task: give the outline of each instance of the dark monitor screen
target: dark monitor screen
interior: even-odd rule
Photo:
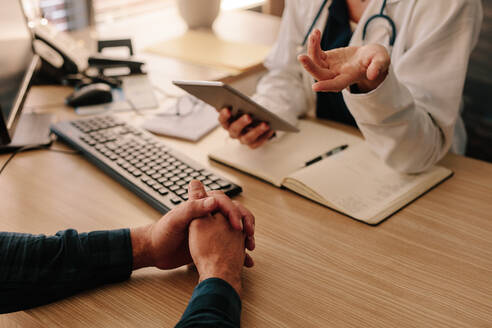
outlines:
[[[0,144],[8,143],[13,134],[17,120],[22,109],[23,102],[25,98],[33,72],[35,59],[31,45],[31,36],[29,31],[20,5],[20,1],[16,0],[9,0],[2,4],[2,10],[0,10],[0,105],[1,112],[0,125]]]

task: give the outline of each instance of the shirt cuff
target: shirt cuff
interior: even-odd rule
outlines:
[[[123,281],[128,279],[132,273],[133,261],[132,247],[129,229],[117,229],[119,230],[101,231],[95,231],[87,233],[87,246],[92,258],[89,262],[93,266],[94,272],[98,272],[103,283],[107,283]]]
[[[187,327],[199,322],[204,323],[213,323],[217,326],[232,327],[240,327],[241,303],[241,299],[233,287],[224,280],[217,278],[210,278],[201,282],[195,289],[187,307],[180,321],[176,327]]]
[[[356,93],[351,93],[349,89],[344,89],[342,93],[346,104],[358,124],[380,124],[400,111],[410,108],[413,104],[413,98],[410,92],[406,86],[399,82],[393,70],[392,66],[390,66],[387,77],[377,88],[367,93],[360,94]]]

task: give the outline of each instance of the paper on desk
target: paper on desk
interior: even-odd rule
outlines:
[[[197,31],[189,30],[180,36],[149,47],[145,51],[164,56],[172,57],[202,65],[214,67],[230,71],[237,74],[248,70],[262,63],[270,51],[270,47],[262,45],[234,42],[221,39],[210,31]]]
[[[143,127],[149,131],[158,134],[184,139],[193,141],[197,141],[212,130],[218,125],[218,113],[213,107],[198,100],[194,100],[190,103],[187,103],[191,96],[184,96],[167,108],[162,112],[149,118],[143,123]],[[184,105],[178,105],[180,99],[184,101]],[[181,112],[177,116],[178,106]]]

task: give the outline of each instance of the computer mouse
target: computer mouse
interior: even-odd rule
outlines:
[[[74,91],[71,95],[66,98],[66,104],[70,106],[75,107],[100,104],[111,102],[113,98],[111,91],[111,87],[104,83],[94,83],[80,88]]]

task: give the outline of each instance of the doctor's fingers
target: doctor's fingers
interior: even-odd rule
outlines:
[[[318,65],[315,64],[309,56],[303,55],[299,55],[298,59],[303,66],[306,71],[312,75],[315,79],[320,81],[322,80],[326,80],[334,78],[336,75],[333,71],[327,68],[323,68]]]
[[[239,138],[239,141],[243,144],[249,145],[256,142],[258,139],[270,129],[267,123],[264,122],[259,125],[258,126],[253,128]]]
[[[313,91],[318,92],[339,92],[355,82],[352,76],[348,74],[341,74],[332,79],[320,81],[315,83],[312,87]]]
[[[308,56],[312,59],[315,64],[320,66],[324,68],[328,68],[328,66],[326,62],[325,63],[326,56],[325,52],[321,49],[321,34],[319,30],[315,29],[311,34],[309,37],[308,44],[307,52]]]
[[[248,125],[252,123],[252,119],[249,115],[245,114],[246,115],[243,115],[238,119],[231,123],[228,129],[230,137],[233,138],[239,138],[242,133],[242,132]]]
[[[251,149],[255,149],[258,148],[264,144],[269,140],[275,135],[275,131],[271,130],[269,130],[266,134],[262,135],[257,141],[253,143],[248,145]]]
[[[386,55],[381,53],[376,53],[372,58],[367,69],[366,76],[368,80],[372,81],[376,79],[380,76],[381,73],[385,73],[388,69],[390,64],[390,61],[389,56]]]
[[[219,111],[219,116],[218,118],[219,122],[223,128],[227,130],[229,128],[230,124],[229,119],[230,121],[231,115],[231,113],[229,109],[228,108],[224,108]]]

